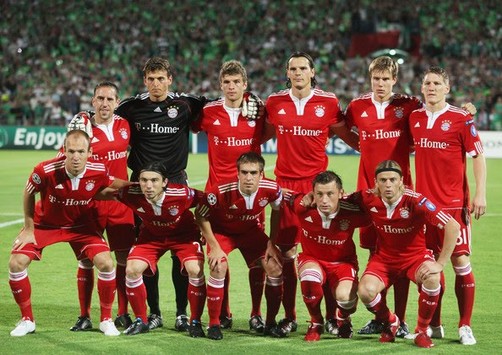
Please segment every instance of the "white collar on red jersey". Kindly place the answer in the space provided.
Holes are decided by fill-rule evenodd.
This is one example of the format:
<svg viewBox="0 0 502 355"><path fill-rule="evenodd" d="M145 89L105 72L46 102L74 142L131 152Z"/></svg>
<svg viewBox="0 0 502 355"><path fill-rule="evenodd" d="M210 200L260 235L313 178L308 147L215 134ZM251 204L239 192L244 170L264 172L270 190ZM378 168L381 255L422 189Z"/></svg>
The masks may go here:
<svg viewBox="0 0 502 355"><path fill-rule="evenodd" d="M382 201L386 207L387 211L387 218L391 218L397 205L399 204L402 199L403 195L401 195L394 203L390 204L388 204L383 198Z"/></svg>
<svg viewBox="0 0 502 355"><path fill-rule="evenodd" d="M164 191L158 200L154 203L153 203L145 197L146 200L151 204L154 211L155 215L161 215L162 205L164 200L166 196L166 192Z"/></svg>
<svg viewBox="0 0 502 355"><path fill-rule="evenodd" d="M239 192L244 199L246 204L246 208L248 209L252 209L253 207L254 201L256 196L259 189L259 188L253 193L249 195L242 192L239 185ZM239 184L240 186L240 183Z"/></svg>
<svg viewBox="0 0 502 355"><path fill-rule="evenodd" d="M336 211L328 215L326 215L318 209L317 210L322 220L323 228L325 229L329 229L331 222L337 215L339 211L339 209Z"/></svg>

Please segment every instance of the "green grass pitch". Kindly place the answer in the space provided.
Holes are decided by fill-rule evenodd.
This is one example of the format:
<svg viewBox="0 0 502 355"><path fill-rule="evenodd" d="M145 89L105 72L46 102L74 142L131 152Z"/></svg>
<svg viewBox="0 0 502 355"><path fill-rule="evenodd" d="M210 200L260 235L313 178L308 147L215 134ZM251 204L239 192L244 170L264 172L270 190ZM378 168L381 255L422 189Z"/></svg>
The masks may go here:
<svg viewBox="0 0 502 355"><path fill-rule="evenodd" d="M98 330L82 333L69 332L79 313L75 275L77 263L69 246L65 243L47 247L42 262L33 262L28 271L32 284L32 299L37 328L35 334L19 338L10 337L9 333L19 319L19 310L12 297L8 283L8 262L11 245L22 224L22 193L27 177L37 162L56 156L54 151L10 151L0 150L0 237L0 318L0 349L3 354L23 354L28 353L49 354L115 353L120 354L136 353L157 354L218 354L269 353L300 354L305 353L374 354L392 353L413 354L423 351L413 346L412 341L399 339L393 344L380 344L377 336L360 336L356 334L352 339L338 339L325 333L319 342L311 344L303 341L309 317L301 296L297 292L298 330L285 339L274 339L253 334L248 331L248 322L250 307L250 298L246 266L237 250L230 255L231 282L230 299L234 320L233 329L224 331L224 339L218 342L205 339L194 339L174 331L174 293L170 277L171 264L169 256L160 260L161 305L164 319L164 327L147 334L131 337L122 336L109 338L102 335ZM500 229L502 217L502 160L488 159L487 213L481 220L473 222L473 249L472 262L477 284L476 301L472 325L478 344L472 347L463 346L458 343L457 331L458 313L454 291L454 277L450 266L446 271L447 287L443 308L443 319L447 338L435 341L436 346L429 352L436 354L490 354L501 353L502 343L498 331L502 323L502 308L498 302L502 292L502 259ZM358 156L330 156L330 168L342 175L346 192L354 191L358 162ZM190 155L188 173L192 187L203 189L207 173L207 158L205 154ZM406 321L412 330L415 326L417 314L416 288L411 285ZM360 302L357 311L353 316L353 324L356 331L372 317ZM97 292L93 294L92 317L96 329L99 319ZM274 155L266 155L268 177L273 177ZM358 249L360 268L364 268L367 258L367 251ZM207 312L203 317L203 322L207 322ZM261 308L266 309L264 299ZM393 300L390 292L388 299ZM279 317L283 316L282 308Z"/></svg>

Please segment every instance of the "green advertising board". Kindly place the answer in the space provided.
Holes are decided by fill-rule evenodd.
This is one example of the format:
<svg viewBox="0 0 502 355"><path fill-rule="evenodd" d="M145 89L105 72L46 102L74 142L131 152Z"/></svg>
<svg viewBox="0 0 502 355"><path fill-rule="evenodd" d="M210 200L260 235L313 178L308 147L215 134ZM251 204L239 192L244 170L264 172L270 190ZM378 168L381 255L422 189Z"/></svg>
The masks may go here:
<svg viewBox="0 0 502 355"><path fill-rule="evenodd" d="M63 144L66 133L66 127L48 126L44 127L4 126L0 126L0 149L16 149L39 150L58 150Z"/></svg>

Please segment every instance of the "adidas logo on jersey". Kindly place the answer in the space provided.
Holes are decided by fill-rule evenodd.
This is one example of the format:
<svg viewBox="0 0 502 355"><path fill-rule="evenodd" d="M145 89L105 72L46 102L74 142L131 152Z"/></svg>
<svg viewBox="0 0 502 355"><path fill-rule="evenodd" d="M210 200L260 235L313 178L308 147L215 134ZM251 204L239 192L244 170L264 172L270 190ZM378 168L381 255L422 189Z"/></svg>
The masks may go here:
<svg viewBox="0 0 502 355"><path fill-rule="evenodd" d="M305 221L312 223L313 223L312 217L310 216L309 216L305 218Z"/></svg>
<svg viewBox="0 0 502 355"><path fill-rule="evenodd" d="M284 109L282 109L278 111L278 114L283 115L287 114L286 113Z"/></svg>
<svg viewBox="0 0 502 355"><path fill-rule="evenodd" d="M99 139L98 138L94 136L91 141L91 145L93 143L99 142Z"/></svg>
<svg viewBox="0 0 502 355"><path fill-rule="evenodd" d="M228 208L230 209L238 209L238 208L234 203L233 205Z"/></svg>
<svg viewBox="0 0 502 355"><path fill-rule="evenodd" d="M141 207L140 207L136 210L139 212L145 213L145 210Z"/></svg>
<svg viewBox="0 0 502 355"><path fill-rule="evenodd" d="M156 112L161 112L163 111L159 108L161 107L156 106L158 107L153 111Z"/></svg>
<svg viewBox="0 0 502 355"><path fill-rule="evenodd" d="M379 211L375 208L377 207L373 207L369 210L372 212L376 212L375 213Z"/></svg>
<svg viewBox="0 0 502 355"><path fill-rule="evenodd" d="M368 115L366 111L364 111L361 115L361 117L368 117Z"/></svg>
<svg viewBox="0 0 502 355"><path fill-rule="evenodd" d="M414 128L419 128L420 127L420 123L418 121L414 126Z"/></svg>
<svg viewBox="0 0 502 355"><path fill-rule="evenodd" d="M55 189L64 189L63 185L61 184L59 184L55 186Z"/></svg>
<svg viewBox="0 0 502 355"><path fill-rule="evenodd" d="M218 118L217 120L213 122L213 125L221 125L220 121L219 120Z"/></svg>

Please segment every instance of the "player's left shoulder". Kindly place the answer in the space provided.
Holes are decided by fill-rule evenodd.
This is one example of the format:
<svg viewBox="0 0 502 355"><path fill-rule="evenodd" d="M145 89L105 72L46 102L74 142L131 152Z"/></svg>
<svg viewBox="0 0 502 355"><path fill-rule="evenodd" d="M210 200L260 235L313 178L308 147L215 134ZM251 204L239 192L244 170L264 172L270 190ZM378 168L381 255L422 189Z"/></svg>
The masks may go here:
<svg viewBox="0 0 502 355"><path fill-rule="evenodd" d="M224 105L224 98L218 98L218 99L211 101L207 102L207 103L204 107L204 113L215 110L221 109Z"/></svg>
<svg viewBox="0 0 502 355"><path fill-rule="evenodd" d="M475 121L473 116L467 111L459 107L447 104L445 119L447 119L453 127L458 127L458 129L463 129L463 126L474 130L473 133L477 133L475 130Z"/></svg>
<svg viewBox="0 0 502 355"><path fill-rule="evenodd" d="M191 193L190 192L188 187L182 184L172 183L168 183L165 190L167 196L176 197L186 196Z"/></svg>
<svg viewBox="0 0 502 355"><path fill-rule="evenodd" d="M259 184L259 188L264 189L274 190L278 190L279 188L279 187L276 181L266 178L264 178L260 180Z"/></svg>
<svg viewBox="0 0 502 355"><path fill-rule="evenodd" d="M313 89L313 91L314 96L316 96L322 99L327 100L334 100L338 101L338 99L335 93L331 92L325 91L319 88L317 88Z"/></svg>
<svg viewBox="0 0 502 355"><path fill-rule="evenodd" d="M362 210L361 206L360 205L357 200L356 196L352 195L349 195L339 200L340 210L342 212L346 213L357 212L361 212Z"/></svg>
<svg viewBox="0 0 502 355"><path fill-rule="evenodd" d="M86 170L102 172L100 171L107 171L107 169L104 163L102 163L92 158L89 158L86 163Z"/></svg>
<svg viewBox="0 0 502 355"><path fill-rule="evenodd" d="M390 100L392 105L397 105L409 107L409 108L414 110L415 109L421 108L423 105L421 101L418 97L410 95L398 93L396 93L392 95L391 100Z"/></svg>
<svg viewBox="0 0 502 355"><path fill-rule="evenodd" d="M194 94L181 92L183 93L174 92L170 92L167 98L176 101L181 101L186 103L191 106L196 105L202 107L205 105L208 100L203 96L198 96Z"/></svg>
<svg viewBox="0 0 502 355"><path fill-rule="evenodd" d="M117 122L119 123L123 123L127 124L127 120L118 114L116 113L114 113L112 117L113 117L113 120L116 124Z"/></svg>

